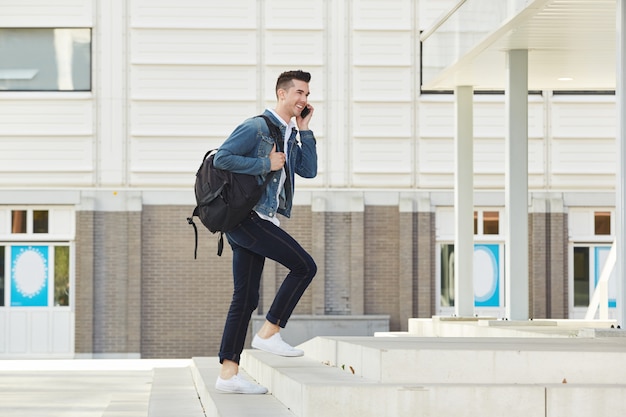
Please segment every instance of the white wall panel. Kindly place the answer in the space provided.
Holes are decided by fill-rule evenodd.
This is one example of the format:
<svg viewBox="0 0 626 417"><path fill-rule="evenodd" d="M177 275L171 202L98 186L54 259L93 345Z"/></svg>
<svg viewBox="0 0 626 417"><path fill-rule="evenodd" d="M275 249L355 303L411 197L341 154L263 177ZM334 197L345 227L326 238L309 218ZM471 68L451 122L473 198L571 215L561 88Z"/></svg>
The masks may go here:
<svg viewBox="0 0 626 417"><path fill-rule="evenodd" d="M132 26L169 28L174 27L182 28L186 27L203 28L242 29L240 28L255 29L257 21L257 0L231 0L219 2L219 7L215 7L217 2L192 0L152 0L131 0L130 9L132 20Z"/></svg>
<svg viewBox="0 0 626 417"><path fill-rule="evenodd" d="M382 31L354 31L352 42L353 52L352 59L355 66L365 65L378 66L411 66L415 51L411 48L414 43L412 37L412 32Z"/></svg>
<svg viewBox="0 0 626 417"><path fill-rule="evenodd" d="M75 218L75 212L72 207L56 207L50 209L49 230L50 235L53 235L55 239L65 237L70 240L75 238L75 229L76 225Z"/></svg>
<svg viewBox="0 0 626 417"><path fill-rule="evenodd" d="M419 162L420 172L424 174L431 173L442 174L440 173L450 174L454 172L454 140L451 138L426 138L422 137L419 144Z"/></svg>
<svg viewBox="0 0 626 417"><path fill-rule="evenodd" d="M528 171L530 175L542 174L546 174L546 169L545 165L546 161L545 146L545 142L542 138L540 139L536 139L530 138L528 142Z"/></svg>
<svg viewBox="0 0 626 417"><path fill-rule="evenodd" d="M231 133L234 128L244 120L259 113L255 102L204 102L198 101L194 102L186 101L136 101L131 109L131 118L133 122L131 134L135 136L193 136L208 137L212 136L225 137Z"/></svg>
<svg viewBox="0 0 626 417"><path fill-rule="evenodd" d="M593 221L594 217L591 210L587 209L570 209L568 215L569 219L568 223L569 235L570 239L573 236L579 237L582 236L587 237L594 236L594 226Z"/></svg>
<svg viewBox="0 0 626 417"><path fill-rule="evenodd" d="M264 27L267 29L297 29L301 30L322 29L325 27L327 18L325 6L325 2L321 1L317 1L299 2L296 7L293 0L268 0L270 1L258 2L264 5ZM293 13L297 13L297 18Z"/></svg>
<svg viewBox="0 0 626 417"><path fill-rule="evenodd" d="M411 106L413 90L407 87L412 85L414 75L411 67L355 67L352 76L352 81L353 87L351 91L353 101L377 101L381 102L396 101L407 101L407 106Z"/></svg>
<svg viewBox="0 0 626 417"><path fill-rule="evenodd" d="M410 174L397 174L388 172L372 174L362 174L357 172L351 175L351 186L361 188L382 188L388 190L391 188L406 188L412 186L412 178ZM383 205L397 206L397 201L390 200L388 203Z"/></svg>
<svg viewBox="0 0 626 417"><path fill-rule="evenodd" d="M368 29L374 29L411 30L413 22L413 12L412 7L415 2L411 0L355 0L352 2L353 22L353 28L357 30Z"/></svg>
<svg viewBox="0 0 626 417"><path fill-rule="evenodd" d="M528 117L528 134L529 138L543 138L546 133L546 124L545 113L546 105L542 102L540 97L529 96Z"/></svg>
<svg viewBox="0 0 626 417"><path fill-rule="evenodd" d="M49 321L49 312L44 310L39 311L31 311L29 315L29 328L30 352L42 354L42 353L46 353L50 350L49 343L50 331L52 330Z"/></svg>
<svg viewBox="0 0 626 417"><path fill-rule="evenodd" d="M474 136L479 137L504 138L506 121L506 115L503 101L491 102L476 102L475 100L473 109L474 115Z"/></svg>
<svg viewBox="0 0 626 417"><path fill-rule="evenodd" d="M454 125L455 121L454 116L454 103L448 98L444 101L430 101L422 100L419 104L419 132L421 137L426 138L442 137L451 138L455 135Z"/></svg>
<svg viewBox="0 0 626 417"><path fill-rule="evenodd" d="M73 344L74 337L73 333L67 330L74 328L73 318L74 314L68 310L63 310L61 311L53 311L49 312L52 323L50 330L51 332L51 349L52 353L63 354L61 353L69 354L74 352L74 342Z"/></svg>
<svg viewBox="0 0 626 417"><path fill-rule="evenodd" d="M323 64L325 59L324 48L324 34L322 31L288 30L272 30L265 33L264 51L265 51L264 61L273 65L283 65L289 67L284 69L292 69L295 62L299 68L305 68L310 65L319 66Z"/></svg>
<svg viewBox="0 0 626 417"><path fill-rule="evenodd" d="M474 139L474 172L481 174L504 174L505 170L505 143L504 139L482 139ZM454 153L454 148L450 150Z"/></svg>
<svg viewBox="0 0 626 417"><path fill-rule="evenodd" d="M403 103L386 103L383 105L380 103L353 103L353 118L354 122L353 137L411 137L412 105Z"/></svg>
<svg viewBox="0 0 626 417"><path fill-rule="evenodd" d="M0 209L0 236L5 235L9 235L10 229L11 219L10 214L11 214L10 210L6 209ZM0 330L0 335L3 334ZM1 324L1 319L0 322Z"/></svg>
<svg viewBox="0 0 626 417"><path fill-rule="evenodd" d="M354 159L353 162L353 169L355 173L412 173L411 154L411 144L409 140L382 138L355 139L353 146Z"/></svg>
<svg viewBox="0 0 626 417"><path fill-rule="evenodd" d="M51 136L47 137L24 136L20 137L0 137L0 173L32 171L37 172L55 171L68 173L72 172L91 171L93 167L92 156L92 144L91 137L75 137Z"/></svg>
<svg viewBox="0 0 626 417"><path fill-rule="evenodd" d="M133 163L131 168L133 172L140 173L161 173L169 175L169 173L193 171L194 175L200 164L205 153L211 149L219 147L223 142L225 138L189 138L172 136L174 137L144 137L133 140L131 151Z"/></svg>
<svg viewBox="0 0 626 417"><path fill-rule="evenodd" d="M27 317L28 313L25 311L16 311L12 308L10 312L11 313L7 314L9 333L9 346L8 353L24 354L28 352L29 346L29 335L28 331L29 329Z"/></svg>
<svg viewBox="0 0 626 417"><path fill-rule="evenodd" d="M616 170L616 145L614 139L557 139L553 140L552 145L551 163L553 173L558 174L615 174Z"/></svg>
<svg viewBox="0 0 626 417"><path fill-rule="evenodd" d="M0 355L6 352L8 346L7 340L9 340L7 329L8 328L7 323L7 318L9 315L4 308L0 310Z"/></svg>
<svg viewBox="0 0 626 417"><path fill-rule="evenodd" d="M616 123L617 114L614 102L593 102L588 99L587 101L575 102L554 102L551 109L553 117L552 124L552 135L555 137L572 138L615 138L617 130Z"/></svg>
<svg viewBox="0 0 626 417"><path fill-rule="evenodd" d="M92 104L90 100L54 99L54 93L50 93L27 99L10 96L5 99L0 98L0 136L45 135L86 135L93 133L93 115Z"/></svg>
<svg viewBox="0 0 626 417"><path fill-rule="evenodd" d="M210 66L204 65L196 66L174 65L136 65L131 69L132 99L169 100L215 100L234 101L238 100L251 101L256 100L257 82L257 66Z"/></svg>
<svg viewBox="0 0 626 417"><path fill-rule="evenodd" d="M88 27L92 26L93 8L92 10L93 0L2 0L0 3L0 27Z"/></svg>
<svg viewBox="0 0 626 417"><path fill-rule="evenodd" d="M257 33L255 30L205 30L183 29L134 29L131 33L131 63L176 64L256 65L257 59L256 37Z"/></svg>
<svg viewBox="0 0 626 417"><path fill-rule="evenodd" d="M610 192L615 188L615 175L603 174L595 174L581 175L552 175L550 179L550 187L554 189L564 189L584 192L587 190L592 190L596 191L603 190ZM590 199L588 204L593 206L597 204L593 199Z"/></svg>

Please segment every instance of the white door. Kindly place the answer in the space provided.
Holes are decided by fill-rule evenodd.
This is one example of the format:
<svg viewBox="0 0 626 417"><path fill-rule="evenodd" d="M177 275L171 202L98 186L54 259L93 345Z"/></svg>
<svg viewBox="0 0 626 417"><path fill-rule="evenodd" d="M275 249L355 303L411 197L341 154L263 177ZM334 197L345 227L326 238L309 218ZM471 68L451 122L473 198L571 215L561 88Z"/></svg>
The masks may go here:
<svg viewBox="0 0 626 417"><path fill-rule="evenodd" d="M504 274L504 264L503 259L504 243L474 243L473 265L474 309L475 314L482 316L503 317L505 313L503 284ZM442 243L438 246L440 251L439 264L439 272L438 315L451 315L455 313L454 304L455 285L454 278L454 243Z"/></svg>
<svg viewBox="0 0 626 417"><path fill-rule="evenodd" d="M611 246L606 244L574 244L570 255L572 260L572 270L570 277L569 318L574 319L582 319L584 318L592 296L600 277L603 268L611 248ZM617 293L616 282L613 271L608 283L609 318L616 318L616 297Z"/></svg>
<svg viewBox="0 0 626 417"><path fill-rule="evenodd" d="M73 226L73 210L61 208L46 210L34 209L29 207L0 209L0 358L74 357L74 338L73 279ZM60 240L48 240L55 235L63 238Z"/></svg>
<svg viewBox="0 0 626 417"><path fill-rule="evenodd" d="M7 357L73 357L73 313L70 304L70 282L69 278L70 248L69 244L51 244L39 243L31 245L0 245L0 254L3 258L3 298L0 310L0 355Z"/></svg>

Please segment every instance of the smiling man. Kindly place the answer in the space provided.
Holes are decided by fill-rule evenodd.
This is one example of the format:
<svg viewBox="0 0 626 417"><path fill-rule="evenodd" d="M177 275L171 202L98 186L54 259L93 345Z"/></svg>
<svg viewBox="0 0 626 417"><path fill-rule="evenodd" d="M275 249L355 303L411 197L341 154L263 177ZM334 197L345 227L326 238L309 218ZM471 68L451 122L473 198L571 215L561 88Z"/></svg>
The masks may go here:
<svg viewBox="0 0 626 417"><path fill-rule="evenodd" d="M308 102L310 73L298 70L283 72L278 78L276 85L277 103L275 109L266 109L263 114L269 119L254 117L246 120L236 128L219 149L214 158L214 164L216 168L257 176L260 185L269 174L275 177L269 182L262 196L247 218L233 229L226 233L227 239L233 251L233 270L234 292L225 325L219 355L222 366L215 388L223 392L251 394L263 394L267 392L266 388L246 380L238 375L240 358L252 313L258 306L261 277L266 257L286 267L289 271L280 287L266 316L266 320L252 342L252 347L282 356L302 356L304 352L291 346L282 340L279 332L286 324L301 297L315 275L318 268L311 256L297 241L281 228L277 213L290 218L294 188L295 173L304 178L314 178L317 173L316 139L308 126L315 110ZM273 139L267 123L272 123L279 127L282 137Z"/></svg>

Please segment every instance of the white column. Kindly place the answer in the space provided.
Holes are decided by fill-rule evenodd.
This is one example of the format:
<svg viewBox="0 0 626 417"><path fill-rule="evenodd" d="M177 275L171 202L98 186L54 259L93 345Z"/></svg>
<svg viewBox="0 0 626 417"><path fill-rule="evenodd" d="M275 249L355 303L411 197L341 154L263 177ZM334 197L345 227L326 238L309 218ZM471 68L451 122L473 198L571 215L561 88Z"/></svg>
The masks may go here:
<svg viewBox="0 0 626 417"><path fill-rule="evenodd" d="M624 242L626 235L625 199L626 195L626 100L625 94L626 80L626 6L623 0L616 0L617 12L616 66L616 82L617 122L618 130L617 134L619 173L616 183L616 210L617 216L616 245L617 253L616 262L617 298L616 303L618 324L623 328L625 324L626 314L626 282L624 273L626 269L625 258L626 254Z"/></svg>
<svg viewBox="0 0 626 417"><path fill-rule="evenodd" d="M505 142L505 207L507 216L506 227L505 260L505 293L506 317L511 320L527 320L529 315L528 238L528 50L512 50L507 53L506 123L507 127Z"/></svg>
<svg viewBox="0 0 626 417"><path fill-rule="evenodd" d="M352 123L353 113L351 79L349 43L351 38L347 35L348 29L346 25L349 20L347 1L328 1L327 6L328 20L326 24L328 28L328 48L325 81L328 87L322 87L322 80L314 79L312 87L315 91L314 95L316 99L321 99L326 94L325 102L328 106L324 115L317 110L313 129L321 129L322 118L326 118L327 138L333 140L324 140L324 146L317 149L324 149L325 154L320 156L320 160L325 159L325 185L332 187L350 187L352 182L352 174L353 170L351 142L353 133L349 127ZM321 92L325 88L327 92Z"/></svg>
<svg viewBox="0 0 626 417"><path fill-rule="evenodd" d="M95 67L93 88L96 99L96 117L98 141L96 152L97 175L96 184L102 186L118 186L127 184L127 152L129 139L127 132L127 81L128 77L127 52L127 0L97 1L96 16L97 27L93 32L95 36L94 43L94 63Z"/></svg>
<svg viewBox="0 0 626 417"><path fill-rule="evenodd" d="M458 86L455 91L456 105L455 163L455 246L454 250L455 312L458 317L470 317L474 315L473 264L473 236L473 100L473 86Z"/></svg>

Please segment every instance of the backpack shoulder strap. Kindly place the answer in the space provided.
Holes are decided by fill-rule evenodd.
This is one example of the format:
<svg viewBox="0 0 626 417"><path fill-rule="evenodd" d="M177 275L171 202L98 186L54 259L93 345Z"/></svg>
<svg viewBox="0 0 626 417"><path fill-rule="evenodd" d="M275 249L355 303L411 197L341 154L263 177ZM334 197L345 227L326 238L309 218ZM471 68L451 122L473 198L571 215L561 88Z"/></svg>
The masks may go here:
<svg viewBox="0 0 626 417"><path fill-rule="evenodd" d="M261 117L265 120L270 132L270 136L274 139L277 144L277 149L282 148L282 133L280 129L269 117L264 114L261 114L257 117Z"/></svg>

